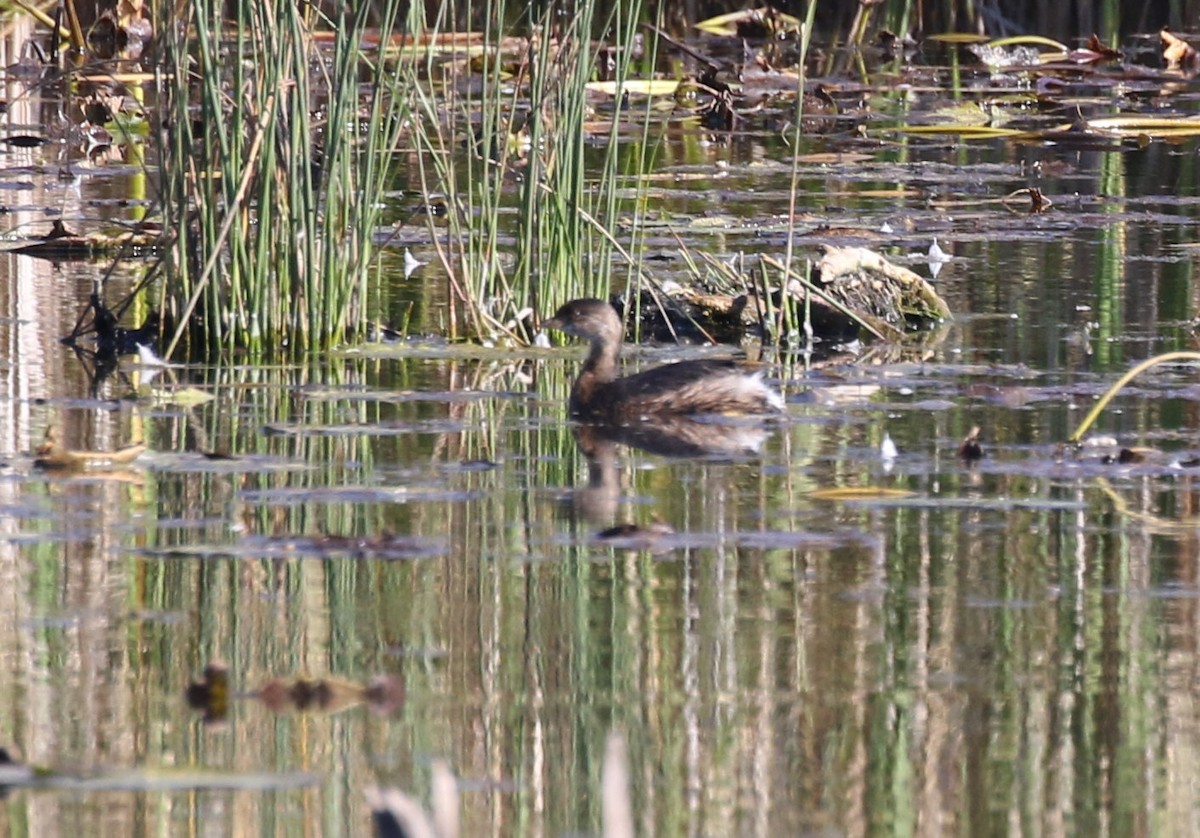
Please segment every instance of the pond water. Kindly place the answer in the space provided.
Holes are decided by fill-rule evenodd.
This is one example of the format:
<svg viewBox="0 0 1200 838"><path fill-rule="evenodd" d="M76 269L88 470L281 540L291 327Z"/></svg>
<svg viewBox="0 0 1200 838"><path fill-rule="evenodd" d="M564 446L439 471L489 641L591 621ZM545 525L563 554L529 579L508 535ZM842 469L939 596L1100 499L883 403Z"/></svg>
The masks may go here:
<svg viewBox="0 0 1200 838"><path fill-rule="evenodd" d="M580 348L488 350L430 338L353 348L297 366L181 366L156 374L131 364L95 386L86 364L61 345L102 265L0 257L0 577L0 743L23 762L53 771L44 782L17 782L0 803L5 835L364 835L371 822L362 789L377 783L428 796L432 761L444 758L461 781L463 835L598 835L600 767L610 729L628 738L634 819L639 835L960 834L1190 834L1199 831L1200 528L1193 472L1200 387L1192 367L1160 367L1129 388L1100 423L1124 445L1154 445L1167 453L1123 466L1059 449L1096 397L1135 360L1196 343L1196 141L1107 150L951 138L861 141L851 131L810 139L804 151L854 147L872 158L851 168L805 167L802 213L807 224L846 229L919 272L934 236L950 255L936 282L957 317L917 348L868 347L857 361L806 369L802 356L767 356L767 376L786 393L787 414L766 426L758 454L673 459L618 445L587 461L564 407ZM658 211L673 223L727 214L733 223L681 229L690 247L720 255L781 251L791 151L773 135L723 137L674 129L665 137ZM50 217L112 217L108 200L132 188L107 176L64 185L42 172L10 218L15 229ZM143 438L150 451L123 468L72 475L35 470L32 454L51 424L71 448L106 450ZM436 325L443 279L429 266L405 280L395 253L395 314L416 298L430 309L418 332ZM189 708L184 691L214 662L226 666L231 694L225 713ZM1055 202L1039 216L987 201L1032 184ZM675 532L610 544L596 539L601 529L659 519ZM969 467L956 453L971 427L980 426L986 457ZM272 697L316 683L335 698L297 704ZM649 347L629 353L638 367L676 358L679 350ZM47 165L49 151L13 151L8 167ZM124 264L108 283L131 288L143 266ZM677 247L666 228L649 250ZM885 437L899 448L894 462L879 455Z"/></svg>

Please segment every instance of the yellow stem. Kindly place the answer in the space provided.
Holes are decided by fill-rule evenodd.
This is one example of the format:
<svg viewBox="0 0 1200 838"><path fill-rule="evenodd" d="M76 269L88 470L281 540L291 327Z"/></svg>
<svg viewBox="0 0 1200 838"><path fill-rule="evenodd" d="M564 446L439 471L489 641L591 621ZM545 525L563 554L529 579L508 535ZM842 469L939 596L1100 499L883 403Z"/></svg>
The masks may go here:
<svg viewBox="0 0 1200 838"><path fill-rule="evenodd" d="M1181 361L1191 361L1200 362L1200 352L1184 351L1178 351L1155 356L1140 363L1126 373L1104 394L1077 428L1067 442L1074 444L1080 442L1083 436L1115 396L1134 378L1142 372L1152 367L1165 363Z"/></svg>

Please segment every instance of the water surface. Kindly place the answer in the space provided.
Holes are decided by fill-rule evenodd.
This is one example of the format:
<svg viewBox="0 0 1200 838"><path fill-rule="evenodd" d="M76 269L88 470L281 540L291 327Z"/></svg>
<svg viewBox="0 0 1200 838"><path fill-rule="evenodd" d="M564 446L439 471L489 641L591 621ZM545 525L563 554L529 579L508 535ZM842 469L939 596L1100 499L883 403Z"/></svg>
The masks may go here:
<svg viewBox="0 0 1200 838"><path fill-rule="evenodd" d="M0 741L26 762L58 771L58 786L12 789L0 807L7 834L363 834L370 823L361 789L376 782L427 794L431 760L445 757L462 780L464 835L597 835L599 774L606 734L615 726L628 736L638 832L649 835L1194 833L1198 827L1194 684L1200 665L1194 468L1177 465L1197 453L1195 370L1163 367L1138 381L1100 423L1122 443L1160 446L1162 459L1122 467L1058 448L1093 401L1132 361L1195 343L1196 141L1106 152L1015 142L873 138L867 164L805 170L801 210L809 225L854 228L892 258L917 266L934 237L953 257L936 280L957 317L915 350L872 349L857 363L809 369L799 353L768 357L768 374L789 400L755 456L668 458L617 446L591 464L578 448L564 405L580 349L486 350L425 338L397 345L357 347L295 367L196 366L167 370L141 388L131 367L95 386L78 359L61 346L98 267L1 258L0 539ZM723 137L671 129L663 139L657 211L695 248L721 255L782 250L791 149L766 132ZM327 709L271 706L254 693L304 677L357 688L384 674L403 678L407 699L397 708L356 700ZM129 468L74 476L35 471L30 454L53 423L71 447L109 449L141 437L152 450ZM422 300L417 332L435 331L444 280L431 266L404 280L397 266L392 313ZM227 665L234 697L219 723L186 706L183 690L214 660ZM676 531L651 543L611 546L594 537L607 526L658 519ZM1055 202L1038 216L983 201L1035 184ZM958 443L978 424L987 456L971 468L957 458ZM805 151L858 143L853 130L810 141ZM111 183L83 179L76 214ZM635 366L673 360L675 349L638 351ZM729 217L723 228L686 226L687 218ZM892 464L878 454L886 433L900 449ZM663 279L683 270L674 255L655 270ZM135 264L110 281L128 288L139 275ZM677 248L666 229L647 249ZM45 191L31 205L68 206ZM879 93L880 121L896 107Z"/></svg>

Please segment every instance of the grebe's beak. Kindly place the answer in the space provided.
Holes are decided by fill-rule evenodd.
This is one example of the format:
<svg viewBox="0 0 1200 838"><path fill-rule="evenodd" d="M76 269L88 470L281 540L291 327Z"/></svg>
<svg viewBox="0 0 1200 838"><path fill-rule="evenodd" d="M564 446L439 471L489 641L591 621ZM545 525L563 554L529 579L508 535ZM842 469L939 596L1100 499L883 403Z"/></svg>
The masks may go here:
<svg viewBox="0 0 1200 838"><path fill-rule="evenodd" d="M553 329L561 331L570 336L577 336L574 328L568 323L556 315L542 322L543 329Z"/></svg>

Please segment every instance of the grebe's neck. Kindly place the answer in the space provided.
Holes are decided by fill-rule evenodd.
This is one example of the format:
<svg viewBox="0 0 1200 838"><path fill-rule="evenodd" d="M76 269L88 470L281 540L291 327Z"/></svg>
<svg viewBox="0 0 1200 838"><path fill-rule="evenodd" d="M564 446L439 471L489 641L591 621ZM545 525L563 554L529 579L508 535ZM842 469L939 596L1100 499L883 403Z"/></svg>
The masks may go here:
<svg viewBox="0 0 1200 838"><path fill-rule="evenodd" d="M590 349L581 371L581 377L586 376L597 382L610 382L617 378L617 361L621 346L621 339L619 335L615 340L610 335L599 335L592 338L590 342Z"/></svg>

